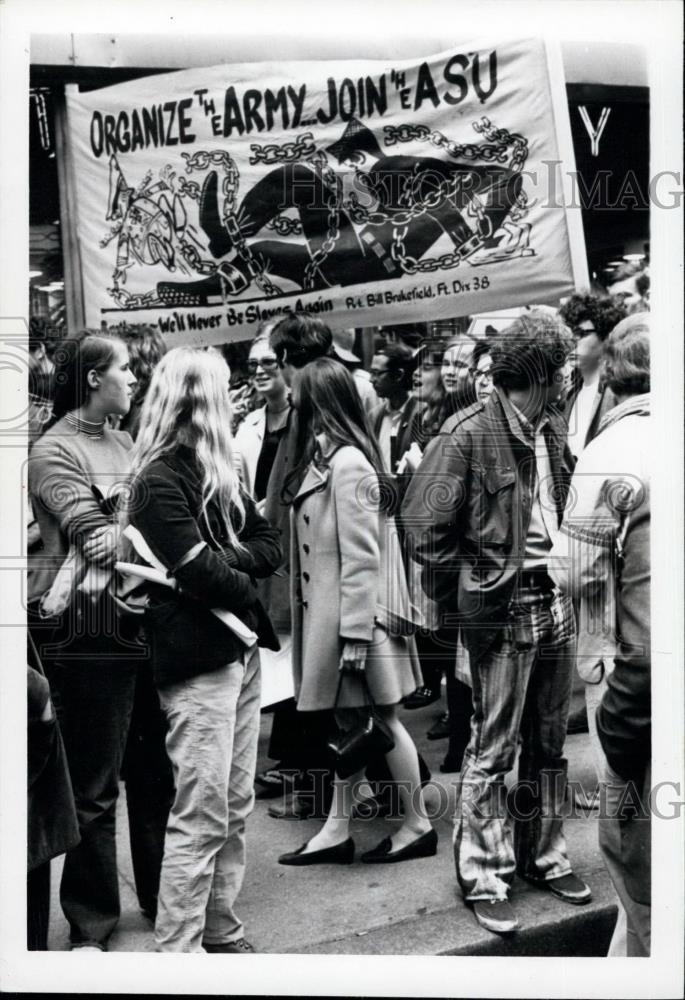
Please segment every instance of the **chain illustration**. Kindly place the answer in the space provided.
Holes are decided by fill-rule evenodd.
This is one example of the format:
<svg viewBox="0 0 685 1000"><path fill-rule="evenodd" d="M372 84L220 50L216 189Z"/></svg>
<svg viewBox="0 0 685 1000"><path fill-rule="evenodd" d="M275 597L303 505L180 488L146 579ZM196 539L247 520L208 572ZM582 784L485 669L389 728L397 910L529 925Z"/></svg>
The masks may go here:
<svg viewBox="0 0 685 1000"><path fill-rule="evenodd" d="M327 154L319 149L313 156L311 162L328 191L326 202L328 209L326 237L320 247L312 254L310 262L306 266L304 276L304 289L310 289L314 286L315 273L334 248L339 235L339 214L342 203L340 179L328 162Z"/></svg>
<svg viewBox="0 0 685 1000"><path fill-rule="evenodd" d="M133 294L118 285L117 277L115 274L114 279L114 287L107 290L120 308L129 309L136 309L147 308L162 304L155 291Z"/></svg>
<svg viewBox="0 0 685 1000"><path fill-rule="evenodd" d="M289 218L283 215L278 215L266 224L266 228L274 231L281 236L287 236L292 234L301 235L303 231L302 226L299 220Z"/></svg>
<svg viewBox="0 0 685 1000"><path fill-rule="evenodd" d="M225 176L222 182L223 208L222 221L231 238L238 255L244 262L251 278L268 298L281 294L281 290L267 278L263 261L255 257L241 232L236 216L236 207L239 184L239 171L230 153L223 150L216 150L211 152L198 151L191 155L183 153L182 155L186 160L186 172L190 173L195 170L206 170L210 164L222 168ZM217 272L217 265L212 261L203 261L196 248L182 238L182 252L187 262L202 274L208 275Z"/></svg>
<svg viewBox="0 0 685 1000"><path fill-rule="evenodd" d="M416 125L384 126L384 141L387 146L414 141L423 142L431 142L435 147L443 149L453 158L462 158L468 160L481 160L488 162L507 163L510 168L519 173L528 157L528 141L522 136L504 129L495 129L487 117L482 117L479 122L472 123L473 129L490 141L484 144L460 144L449 139L438 130L430 130L426 125Z"/></svg>
<svg viewBox="0 0 685 1000"><path fill-rule="evenodd" d="M250 166L259 163L271 164L293 162L303 157L313 155L316 149L312 133L306 132L299 136L295 141L282 144L270 144L263 146L256 144L251 144L250 149L254 152L249 160Z"/></svg>
<svg viewBox="0 0 685 1000"><path fill-rule="evenodd" d="M392 226L390 257L404 274L429 273L456 268L492 236L493 224L486 211L487 200L468 189L459 173L442 180L425 193L425 172L419 162L402 179L402 188L394 205L388 205L382 177L372 178L358 166L355 171L355 187L369 193L378 208L363 207L355 191L344 197L342 179L330 163L327 153L316 146L312 132L306 132L283 144L251 145L250 165L290 164L305 157L321 183L326 213L325 234L317 234L316 245L310 244L310 257L301 280L304 290L311 291L322 278L322 266L335 250L341 234L340 215L343 210L354 226ZM414 142L431 144L452 159L505 165L512 174L520 174L528 157L528 140L523 136L495 126L486 116L470 124L482 142L460 143L425 125L384 126L384 146ZM241 230L238 200L240 173L230 152L216 149L182 153L186 175L214 169L221 174L220 195L221 222L249 283L255 283L266 298L284 294L269 278L269 264L260 253L253 252ZM447 201L469 221L470 234L454 251L431 258L416 259L407 251L406 240L413 221L440 208ZM176 243L182 262L195 274L206 277L221 274L221 264L204 256L202 246L193 235L194 229L173 221ZM119 306L126 309L147 308L161 303L155 290L134 294L125 289L127 264L121 255L113 274L110 294ZM199 204L202 192L201 183L189 176L179 176L168 168L164 181L168 189ZM302 220L278 213L266 223L266 228L283 237L303 235ZM528 214L528 197L522 189L510 205L509 220L516 224ZM137 190L143 195L153 178L149 172ZM121 229L121 222L102 243L109 243ZM168 266L174 271L173 255Z"/></svg>

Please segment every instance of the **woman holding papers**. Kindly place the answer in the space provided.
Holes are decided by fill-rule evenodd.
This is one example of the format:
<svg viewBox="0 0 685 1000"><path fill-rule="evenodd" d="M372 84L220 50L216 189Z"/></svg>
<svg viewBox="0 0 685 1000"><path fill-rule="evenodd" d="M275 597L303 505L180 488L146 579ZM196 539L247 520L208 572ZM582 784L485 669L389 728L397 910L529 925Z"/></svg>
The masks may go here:
<svg viewBox="0 0 685 1000"><path fill-rule="evenodd" d="M108 416L125 417L136 381L131 372L126 346L117 336L87 335L62 341L56 353L54 423L32 447L28 470L30 491L44 546L42 569L36 568L34 592L41 596L39 616L47 617L44 630L37 626L34 633L39 649L46 643L55 666L51 673L76 803L81 842L67 853L61 883L61 905L69 923L71 947L104 950L120 915L115 838L115 814L122 757L130 720L141 647L122 638L108 588L117 551L116 497L128 482L132 441L128 434L108 428Z"/></svg>
<svg viewBox="0 0 685 1000"><path fill-rule="evenodd" d="M394 524L382 508L384 469L380 451L372 435L351 375L336 359L320 358L298 370L292 396L303 426L313 430L293 477L307 467L291 508L291 578L293 590L293 667L298 710L303 712L335 708L339 725L346 730L358 728L365 703L365 683L395 743L386 756L388 767L397 784L404 812L404 824L361 857L367 864L396 862L436 854L437 836L424 812L417 750L397 714L397 704L416 687L419 668L410 633L418 626L407 595L403 566ZM348 834L356 780L363 777L362 772L345 780L336 775L333 805L322 829L302 848L279 857L280 864L351 863L355 848Z"/></svg>
<svg viewBox="0 0 685 1000"><path fill-rule="evenodd" d="M214 353L178 347L167 354L156 369L141 414L140 427L132 459L136 471L127 514L139 546L174 579L175 589L149 584L150 604L146 619L150 634L154 675L168 723L167 750L174 770L176 793L167 828L155 930L158 951L246 953L255 950L244 939L243 928L233 909L243 878L245 862L245 820L252 807L259 719L259 658L256 644L277 649L275 633L257 596L256 579L273 573L282 558L277 536L238 483L230 437L230 406L224 361Z"/></svg>

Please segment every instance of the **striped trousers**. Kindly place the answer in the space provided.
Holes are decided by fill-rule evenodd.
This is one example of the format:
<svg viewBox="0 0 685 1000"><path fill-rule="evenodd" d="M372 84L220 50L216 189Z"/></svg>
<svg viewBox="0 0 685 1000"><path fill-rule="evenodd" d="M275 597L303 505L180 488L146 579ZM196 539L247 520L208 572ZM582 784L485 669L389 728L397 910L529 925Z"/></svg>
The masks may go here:
<svg viewBox="0 0 685 1000"><path fill-rule="evenodd" d="M566 793L566 761L563 755L575 652L575 625L571 601L555 591L518 590L497 641L482 657L471 657L474 712L472 717L470 742L465 754L458 793L453 842L457 877L465 899L506 899L517 869L520 874L548 880L570 872L561 816ZM508 795L503 778L512 770L520 742L518 783Z"/></svg>

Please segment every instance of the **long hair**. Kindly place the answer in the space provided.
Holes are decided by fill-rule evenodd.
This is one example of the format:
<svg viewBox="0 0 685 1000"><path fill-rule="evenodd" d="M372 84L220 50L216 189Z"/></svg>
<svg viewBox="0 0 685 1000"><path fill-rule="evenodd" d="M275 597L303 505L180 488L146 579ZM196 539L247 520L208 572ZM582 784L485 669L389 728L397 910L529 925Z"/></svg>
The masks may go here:
<svg viewBox="0 0 685 1000"><path fill-rule="evenodd" d="M103 374L115 359L115 344L123 341L115 334L84 331L75 337L63 339L54 353L54 399L52 423L56 422L67 413L77 409L87 403L91 392L88 382L88 375L92 370Z"/></svg>
<svg viewBox="0 0 685 1000"><path fill-rule="evenodd" d="M147 392L154 369L166 352L166 344L162 336L154 327L141 324L132 324L120 327L122 337L128 349L130 368L137 381L134 391L134 403L140 404Z"/></svg>
<svg viewBox="0 0 685 1000"><path fill-rule="evenodd" d="M212 499L218 504L230 543L239 548L238 533L244 524L245 510L235 469L230 429L231 414L226 363L218 354L187 347L180 347L167 352L154 371L141 413L139 430L132 454L132 467L138 475L148 466L182 442L194 448L202 474L202 514L211 536L207 510Z"/></svg>
<svg viewBox="0 0 685 1000"><path fill-rule="evenodd" d="M313 457L315 445L313 425L315 420L320 431L325 434L332 444L339 447L350 445L357 447L371 465L378 476L384 476L385 470L382 454L373 434L352 376L341 362L332 358L322 357L311 362L298 371L293 388L298 410L298 439L296 447L295 466L286 479L283 499L293 496L290 487Z"/></svg>

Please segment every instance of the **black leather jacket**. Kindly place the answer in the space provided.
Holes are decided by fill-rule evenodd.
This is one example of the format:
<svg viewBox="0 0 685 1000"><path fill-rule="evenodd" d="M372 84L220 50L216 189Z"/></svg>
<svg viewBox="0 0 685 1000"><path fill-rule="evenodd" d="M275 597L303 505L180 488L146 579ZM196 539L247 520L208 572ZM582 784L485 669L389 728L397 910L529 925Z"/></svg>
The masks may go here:
<svg viewBox="0 0 685 1000"><path fill-rule="evenodd" d="M510 423L501 398L495 389L486 404L476 403L449 419L429 445L402 504L402 517L410 553L423 567L423 590L441 606L442 627L460 626L471 656L483 655L494 642L506 619L506 613L523 563L534 492L536 470L534 442ZM567 424L558 408L549 406L545 434L554 486L554 498L559 524L563 513L574 461L566 444Z"/></svg>

